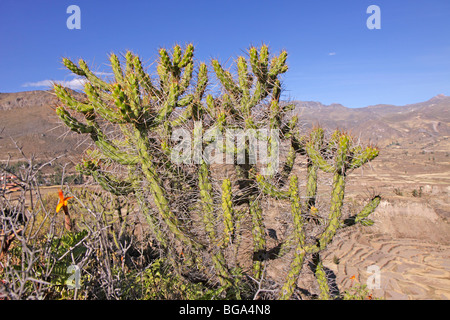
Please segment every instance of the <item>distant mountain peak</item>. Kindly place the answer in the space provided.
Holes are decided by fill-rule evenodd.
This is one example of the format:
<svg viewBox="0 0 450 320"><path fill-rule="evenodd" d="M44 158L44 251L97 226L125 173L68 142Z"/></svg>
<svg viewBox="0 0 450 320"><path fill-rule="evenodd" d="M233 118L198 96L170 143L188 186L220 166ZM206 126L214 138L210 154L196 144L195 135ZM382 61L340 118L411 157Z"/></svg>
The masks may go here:
<svg viewBox="0 0 450 320"><path fill-rule="evenodd" d="M439 100L447 98L447 96L443 94L439 94L435 96L430 100Z"/></svg>

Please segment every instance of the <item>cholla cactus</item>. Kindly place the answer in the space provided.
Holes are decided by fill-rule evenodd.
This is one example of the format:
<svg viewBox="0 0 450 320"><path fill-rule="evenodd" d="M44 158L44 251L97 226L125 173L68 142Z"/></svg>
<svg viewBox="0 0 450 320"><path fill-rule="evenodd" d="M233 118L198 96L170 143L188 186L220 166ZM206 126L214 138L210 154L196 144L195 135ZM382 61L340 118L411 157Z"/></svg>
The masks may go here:
<svg viewBox="0 0 450 320"><path fill-rule="evenodd" d="M84 98L75 98L70 91L57 84L54 89L62 104L55 110L64 123L73 131L90 136L96 147L77 168L90 176L106 190L116 195L134 197L146 218L151 235L178 273L185 274L195 269L202 272L212 285L218 284L235 297L241 297L242 282L246 273L262 281L266 261L268 257L263 198L290 203L294 229L292 233L284 236L280 246L279 257L294 249L293 259L280 293L280 298L289 300L295 289L297 280L307 255L313 254L322 298L330 297L320 254L332 240L339 228L359 223L370 224L369 214L375 210L380 198L376 197L356 216L343 220L342 215L346 175L352 170L373 159L379 153L375 148L354 146L349 135L337 130L327 142L321 128L314 129L309 136L301 136L297 128L298 117L290 115L293 106L281 103L281 75L287 71L287 53L283 50L279 55L271 57L267 46L250 47L247 58L242 56L236 60L237 74L224 69L218 60L211 60L212 69L223 90L216 96L207 93L209 80L207 64L196 64L193 57L194 47L190 44L183 48L177 44L172 50L160 49L155 77L146 72L139 57L130 52L125 53L123 63L115 53L109 56L114 79L108 82L96 76L82 59L77 64L63 58L64 65L74 73L86 79ZM172 132L181 127L194 135L194 143L202 151L215 141L195 141L196 136L201 136L212 129L226 135L228 129L240 129L251 133L251 139L267 142L269 158L277 153L278 141L289 144L288 155L280 170L270 161L264 167L250 162L251 152L249 142L237 147L227 145L221 147L233 160L237 178L223 178L218 187L212 175L211 164L201 157L194 163L178 163L172 158L178 141L172 139ZM320 171L334 175L330 211L325 218L316 208L317 178ZM302 204L297 176L291 175L299 154L307 157L307 180L306 201ZM241 235L245 228L251 233L253 247L250 264L243 263L240 256ZM317 235L306 235L305 223L321 224L321 232ZM243 153L244 163L236 161L236 153ZM276 135L263 135L260 130L273 130ZM318 218L311 220L308 213L314 209ZM315 237L316 241L311 243L306 240ZM249 216L249 225L242 223ZM288 189L284 186L290 181Z"/></svg>

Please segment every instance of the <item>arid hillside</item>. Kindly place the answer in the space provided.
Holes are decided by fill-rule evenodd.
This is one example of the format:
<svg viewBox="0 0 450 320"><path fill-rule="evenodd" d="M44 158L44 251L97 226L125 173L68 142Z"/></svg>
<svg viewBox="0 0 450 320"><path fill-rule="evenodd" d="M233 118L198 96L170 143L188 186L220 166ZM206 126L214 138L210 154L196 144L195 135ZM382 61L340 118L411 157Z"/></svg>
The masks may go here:
<svg viewBox="0 0 450 320"><path fill-rule="evenodd" d="M347 130L360 139L363 144L371 143L380 147L380 155L373 162L349 176L346 199L348 206L358 206L369 194L380 193L383 199L374 216L375 224L371 227L360 228L356 233L342 234L327 252L324 264L330 273L336 275L336 283L340 289L347 288L357 281L364 284L368 277L367 268L374 265L381 269L381 286L373 294L389 299L450 299L450 118L450 96L438 95L427 101L403 106L379 105L356 109L347 108L338 104L324 105L319 102L292 101L296 106L294 112L299 115L301 130L306 132L315 125L321 125L330 131L338 128ZM58 102L50 91L32 91L16 93L0 93L0 161L19 156L13 141L14 139L27 155L34 154L39 158L48 158L64 154L66 160L75 161L83 152L87 145L84 137L70 133L60 122L53 108ZM296 163L296 170L302 171L306 167L301 163ZM265 226L278 230L277 224Z"/></svg>
<svg viewBox="0 0 450 320"><path fill-rule="evenodd" d="M15 142L22 147L24 152L29 156L33 154L40 159L45 159L64 154L71 156L81 154L84 149L78 146L81 140L76 135L68 134L68 130L62 125L54 110L58 102L57 98L49 91L27 91L29 92L9 93L0 93L0 160L7 160L11 154L12 159L19 157Z"/></svg>

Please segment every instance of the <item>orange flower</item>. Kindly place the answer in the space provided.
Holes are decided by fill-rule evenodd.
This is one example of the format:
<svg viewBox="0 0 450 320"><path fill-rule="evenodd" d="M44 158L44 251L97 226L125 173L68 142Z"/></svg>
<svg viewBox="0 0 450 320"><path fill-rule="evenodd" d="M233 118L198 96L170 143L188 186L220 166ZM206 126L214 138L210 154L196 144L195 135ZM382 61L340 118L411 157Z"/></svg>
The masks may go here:
<svg viewBox="0 0 450 320"><path fill-rule="evenodd" d="M58 213L59 212L62 207L64 211L66 214L67 212L67 208L68 200L74 197L64 197L62 190L59 190L59 197L60 199L58 204L56 208L56 212Z"/></svg>
<svg viewBox="0 0 450 320"><path fill-rule="evenodd" d="M351 280L355 280L356 279L355 275L354 275L350 277Z"/></svg>

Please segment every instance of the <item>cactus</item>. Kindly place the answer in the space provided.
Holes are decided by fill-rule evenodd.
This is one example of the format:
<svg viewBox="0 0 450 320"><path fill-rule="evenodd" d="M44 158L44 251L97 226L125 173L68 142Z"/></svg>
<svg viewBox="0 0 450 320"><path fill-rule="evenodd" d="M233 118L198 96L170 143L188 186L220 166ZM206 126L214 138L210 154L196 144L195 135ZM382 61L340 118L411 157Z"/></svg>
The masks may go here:
<svg viewBox="0 0 450 320"><path fill-rule="evenodd" d="M231 183L230 179L224 179L222 185L222 207L223 213L224 229L224 233L223 246L226 247L229 243L233 241L235 228L234 223L234 212L232 204Z"/></svg>
<svg viewBox="0 0 450 320"><path fill-rule="evenodd" d="M161 253L181 276L198 269L212 285L219 284L228 294L240 299L246 272L251 273L252 278L262 282L267 259L276 259L267 250L264 200L290 202L293 230L284 236L279 246L278 258L294 251L286 278L280 289L280 298L289 299L295 291L297 279L308 255L313 256L322 299L330 296L320 254L332 240L339 228L352 226L357 223L371 225L371 220L367 218L376 208L380 199L377 195L356 215L346 219L342 217L345 189L345 180L348 173L376 157L379 151L375 148L355 146L350 136L338 130L327 140L322 128L314 128L308 136L302 136L297 128L298 118L290 114L292 106L281 103L281 75L288 70L286 51L272 57L267 46L251 47L248 51L248 58L241 56L236 59L237 75L225 69L217 59L211 60L212 71L223 90L216 97L208 93L209 80L207 64L194 62L194 46L190 43L184 48L176 44L171 50L159 48L155 79L146 72L140 58L131 52L126 52L123 62L113 53L109 57L115 80L107 82L95 75L82 59L77 64L64 57L63 63L70 71L85 78L85 98L76 98L62 85L55 85L54 90L62 104L55 111L65 125L78 134L89 135L97 147L77 168L82 172L89 175L106 190L117 196L135 197L153 238L158 243ZM285 161L278 170L277 163L269 161L263 167L250 162L252 149L249 140L237 147L225 145L220 149L232 158L237 178L215 181L210 165L200 154L195 154L195 164L176 163L172 158L177 142L171 139L172 132L179 127L188 130L194 137L193 145L203 151L215 141L195 140L212 131L226 134L228 129L241 129L252 133L248 138L267 143L269 156L276 155L278 144L283 141L289 144L289 150ZM325 217L316 205L318 178L319 172L333 175L330 212ZM307 156L306 201L302 203L298 186L298 177L291 174L299 155ZM252 253L251 270L247 269L240 256L242 233L245 229L252 234ZM321 227L319 234L307 234L305 225L312 220ZM267 136L257 130L272 130L276 135ZM242 151L244 163L237 162L237 155ZM244 223L246 216L251 221ZM176 254L180 249L183 255ZM285 185L289 181L288 191Z"/></svg>
<svg viewBox="0 0 450 320"><path fill-rule="evenodd" d="M295 175L291 177L289 193L290 193L291 211L294 224L294 242L295 240L294 258L291 263L287 277L281 291L280 299L284 300L289 298L293 293L297 279L302 268L306 253L305 248L305 234L303 225L304 221L301 209L301 203L298 190L298 179Z"/></svg>
<svg viewBox="0 0 450 320"><path fill-rule="evenodd" d="M253 259L253 274L256 279L261 278L263 269L263 262L265 259L265 247L266 243L265 236L265 230L263 222L262 211L258 199L252 199L250 205L250 212L252 220L252 233L254 246Z"/></svg>

